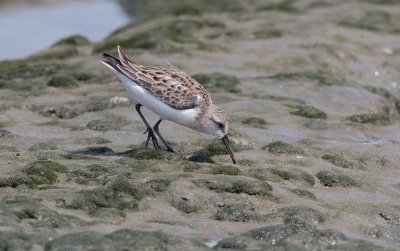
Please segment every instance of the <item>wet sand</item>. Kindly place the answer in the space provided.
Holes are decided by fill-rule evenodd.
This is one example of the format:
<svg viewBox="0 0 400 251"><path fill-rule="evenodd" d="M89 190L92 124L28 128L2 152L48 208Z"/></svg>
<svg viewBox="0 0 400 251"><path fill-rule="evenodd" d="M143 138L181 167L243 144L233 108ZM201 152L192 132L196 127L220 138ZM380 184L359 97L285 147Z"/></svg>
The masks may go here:
<svg viewBox="0 0 400 251"><path fill-rule="evenodd" d="M266 250L394 250L400 248L400 180L398 164L400 160L399 111L400 48L398 42L400 30L400 6L397 1L305 1L244 2L213 12L205 5L157 8L157 19L149 16L117 30L101 43L93 44L83 37L68 37L50 48L22 60L0 62L0 162L1 166L0 241L2 248L17 250L111 249L150 250ZM125 98L127 94L120 83L99 61L102 50L115 55L117 43L140 64L168 67L167 61L191 74L211 91L214 102L221 106L231 117L231 132L238 164L233 165L222 144L208 136L165 121L159 129L179 153L158 152L151 148L144 150L145 128L133 107ZM145 116L154 124L158 118L144 108Z"/></svg>

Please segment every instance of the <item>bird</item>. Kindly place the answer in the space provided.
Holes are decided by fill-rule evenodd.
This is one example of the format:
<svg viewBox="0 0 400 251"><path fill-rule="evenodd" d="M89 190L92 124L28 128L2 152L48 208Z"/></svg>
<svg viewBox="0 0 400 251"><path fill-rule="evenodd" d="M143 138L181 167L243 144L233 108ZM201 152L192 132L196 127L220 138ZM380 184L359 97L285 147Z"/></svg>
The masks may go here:
<svg viewBox="0 0 400 251"><path fill-rule="evenodd" d="M210 95L204 87L189 75L180 69L169 63L169 68L163 68L144 66L137 63L126 54L120 46L117 46L119 59L106 53L102 54L101 62L113 72L118 77L129 94L131 100L135 105L136 110L146 127L147 139L145 148L147 148L150 140L156 150L162 150L156 136L156 134L165 146L167 151L175 152L161 134L159 130L160 123L164 120L168 120L206 134L208 134L220 139L225 146L234 164L236 164L236 162L228 135L229 127L229 117L221 109L213 103ZM151 127L140 110L142 106L150 110L159 116L159 119L153 127Z"/></svg>

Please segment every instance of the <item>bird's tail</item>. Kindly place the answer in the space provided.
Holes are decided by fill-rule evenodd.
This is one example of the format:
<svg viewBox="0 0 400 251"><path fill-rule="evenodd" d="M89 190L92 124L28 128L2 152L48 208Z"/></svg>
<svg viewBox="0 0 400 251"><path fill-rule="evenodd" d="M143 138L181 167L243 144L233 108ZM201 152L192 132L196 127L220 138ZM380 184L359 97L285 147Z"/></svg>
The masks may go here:
<svg viewBox="0 0 400 251"><path fill-rule="evenodd" d="M115 71L121 71L118 69L118 65L122 65L121 61L118 59L106 53L103 53L102 56L101 62L106 66L112 70Z"/></svg>

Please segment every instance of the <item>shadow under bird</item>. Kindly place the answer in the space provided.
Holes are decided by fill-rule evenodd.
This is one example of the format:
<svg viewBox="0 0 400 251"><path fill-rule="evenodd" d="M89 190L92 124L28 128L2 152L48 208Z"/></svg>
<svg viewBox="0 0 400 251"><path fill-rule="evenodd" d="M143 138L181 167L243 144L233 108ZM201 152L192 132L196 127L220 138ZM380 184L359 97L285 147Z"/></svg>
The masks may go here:
<svg viewBox="0 0 400 251"><path fill-rule="evenodd" d="M104 52L101 62L114 72L119 78L130 95L132 100L136 104L135 108L146 126L148 135L146 143L146 149L151 139L155 149L162 150L155 135L156 133L168 151L174 152L174 150L166 141L159 132L159 126L162 120L168 120L204 133L212 135L222 140L230 155L233 163L236 163L232 149L228 138L229 122L228 116L217 106L213 104L210 95L204 87L186 73L172 65L167 69L139 65L125 54L120 46L118 46L119 59ZM155 125L151 127L140 110L142 105L160 116L160 118Z"/></svg>

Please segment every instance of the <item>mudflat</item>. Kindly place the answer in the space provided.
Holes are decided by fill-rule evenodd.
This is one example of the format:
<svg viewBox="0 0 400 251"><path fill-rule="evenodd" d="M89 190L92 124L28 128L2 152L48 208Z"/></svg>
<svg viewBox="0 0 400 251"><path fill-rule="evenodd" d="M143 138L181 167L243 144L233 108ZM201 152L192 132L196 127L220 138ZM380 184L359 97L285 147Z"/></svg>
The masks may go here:
<svg viewBox="0 0 400 251"><path fill-rule="evenodd" d="M67 37L48 49L22 60L0 62L0 248L7 250L107 250L111 249L144 250L324 250L394 250L400 248L400 153L399 92L400 76L400 2L393 0L343 1L220 1L212 7L207 1L169 1L154 1L137 2L144 14L138 20L117 30L101 43L92 43L82 36ZM99 62L102 51L115 55L118 44L140 64L168 67L167 61L190 74L208 89L213 99L230 117L230 135L238 164L233 166L223 144L208 136L166 121L160 128L165 138L177 150L176 154L144 147L145 127L131 104L121 83ZM154 124L159 118L144 108L145 117Z"/></svg>

